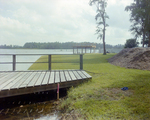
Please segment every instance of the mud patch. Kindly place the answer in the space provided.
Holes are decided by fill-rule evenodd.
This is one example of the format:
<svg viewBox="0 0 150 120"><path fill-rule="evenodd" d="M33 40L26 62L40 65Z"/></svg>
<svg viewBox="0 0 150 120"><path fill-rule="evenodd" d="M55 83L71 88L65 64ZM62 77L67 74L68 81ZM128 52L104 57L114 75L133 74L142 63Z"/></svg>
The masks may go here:
<svg viewBox="0 0 150 120"><path fill-rule="evenodd" d="M102 89L98 91L95 92L95 95L92 96L97 98L95 99L102 100L111 100L109 101L124 99L124 97L128 97L132 95L133 95L133 90L128 90L124 91L120 89L122 88L105 88L107 89Z"/></svg>
<svg viewBox="0 0 150 120"><path fill-rule="evenodd" d="M110 98L113 100L118 100L124 98L125 96L129 96L128 97L132 95L133 95L133 91L132 90L128 90L124 91L119 88L113 88L105 90L109 93L110 93Z"/></svg>
<svg viewBox="0 0 150 120"><path fill-rule="evenodd" d="M48 91L40 92L32 94L23 95L11 97L5 98L0 99L0 120L16 120L21 119L26 120L39 119L37 120L50 119L57 119L58 115L58 110L57 108L59 104L59 101L56 100L57 97L56 90L52 91ZM60 89L60 98L62 98L66 96L67 94L67 89Z"/></svg>
<svg viewBox="0 0 150 120"><path fill-rule="evenodd" d="M113 58L108 59L108 63L109 62L114 65L123 67L128 68L138 69L145 70L150 70L150 48L126 48L128 49L124 49L119 53L112 57Z"/></svg>

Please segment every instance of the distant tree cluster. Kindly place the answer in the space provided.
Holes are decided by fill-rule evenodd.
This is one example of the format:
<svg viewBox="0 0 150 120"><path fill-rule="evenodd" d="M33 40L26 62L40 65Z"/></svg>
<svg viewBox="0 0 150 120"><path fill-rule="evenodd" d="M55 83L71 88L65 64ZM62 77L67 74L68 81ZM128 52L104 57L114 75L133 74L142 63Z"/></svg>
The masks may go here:
<svg viewBox="0 0 150 120"><path fill-rule="evenodd" d="M27 42L29 43L25 43L23 46L19 46L15 45L14 46L10 45L0 45L0 49L16 49L20 48L25 49L72 49L74 45L75 46L79 46L83 45L85 46L92 45L96 46L96 49L103 48L103 44L99 43L83 42L79 43L73 42L64 42L66 43L54 42L43 43L31 42ZM120 44L118 45L113 46L113 45L106 44L106 48L113 49L111 48L116 48L120 49L124 48L124 46Z"/></svg>

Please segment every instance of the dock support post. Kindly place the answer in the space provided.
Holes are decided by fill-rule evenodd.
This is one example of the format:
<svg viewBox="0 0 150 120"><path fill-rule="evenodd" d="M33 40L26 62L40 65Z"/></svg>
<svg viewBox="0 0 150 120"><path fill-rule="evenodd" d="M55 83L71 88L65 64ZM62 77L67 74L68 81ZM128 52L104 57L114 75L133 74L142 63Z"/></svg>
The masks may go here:
<svg viewBox="0 0 150 120"><path fill-rule="evenodd" d="M83 70L83 54L81 54L80 57L80 70Z"/></svg>
<svg viewBox="0 0 150 120"><path fill-rule="evenodd" d="M59 82L57 85L57 100L59 100Z"/></svg>
<svg viewBox="0 0 150 120"><path fill-rule="evenodd" d="M51 70L51 55L48 55L48 60L49 68L47 69Z"/></svg>
<svg viewBox="0 0 150 120"><path fill-rule="evenodd" d="M74 46L73 49L73 54L75 54L74 51Z"/></svg>
<svg viewBox="0 0 150 120"><path fill-rule="evenodd" d="M17 70L16 69L16 55L13 55L13 71Z"/></svg>

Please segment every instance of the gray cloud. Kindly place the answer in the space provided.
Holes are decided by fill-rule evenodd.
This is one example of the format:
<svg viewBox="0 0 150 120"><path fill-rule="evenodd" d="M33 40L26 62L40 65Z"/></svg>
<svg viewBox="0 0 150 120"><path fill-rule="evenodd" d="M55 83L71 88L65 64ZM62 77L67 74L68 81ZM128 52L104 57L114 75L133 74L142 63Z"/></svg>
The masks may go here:
<svg viewBox="0 0 150 120"><path fill-rule="evenodd" d="M96 12L94 6L89 6L89 0L75 0L77 1L72 0L68 1L69 0L31 0L11 0L3 1L5 0L0 0L0 44L15 44L22 45L26 42L52 42L56 41L63 42L69 41L82 42L86 41L91 42L100 42L97 39L97 35L95 35L96 25L95 16ZM129 20L129 14L124 11L125 5L130 1L113 0L109 0L108 3L107 12L110 17L108 21L109 26L106 32L106 43L111 44L124 44L125 40L132 36L130 34L128 31L130 25Z"/></svg>

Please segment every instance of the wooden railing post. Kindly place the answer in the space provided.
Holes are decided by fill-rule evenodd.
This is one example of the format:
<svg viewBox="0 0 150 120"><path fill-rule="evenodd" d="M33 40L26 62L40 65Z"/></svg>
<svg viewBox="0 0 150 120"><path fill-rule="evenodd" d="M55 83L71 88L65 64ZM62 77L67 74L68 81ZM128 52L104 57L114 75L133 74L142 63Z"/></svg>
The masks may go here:
<svg viewBox="0 0 150 120"><path fill-rule="evenodd" d="M13 55L13 64L12 68L13 66L13 71L17 70L16 69L16 55Z"/></svg>
<svg viewBox="0 0 150 120"><path fill-rule="evenodd" d="M83 70L83 54L80 54L80 70Z"/></svg>
<svg viewBox="0 0 150 120"><path fill-rule="evenodd" d="M73 54L75 54L74 50L74 46L73 49Z"/></svg>
<svg viewBox="0 0 150 120"><path fill-rule="evenodd" d="M48 60L49 70L51 70L51 55L48 55Z"/></svg>
<svg viewBox="0 0 150 120"><path fill-rule="evenodd" d="M47 63L48 64L47 67L48 65L48 70L52 70L52 54L47 54L48 60L48 62L19 62L16 60L16 56L19 55L46 55L44 54L15 54L17 55L11 54L7 54L12 56L12 62L0 62L0 64L12 64L12 71L15 71L16 69L16 64L19 63L23 64L24 63ZM77 54L79 55L79 59L80 59L78 64L80 64L80 68L78 69L83 70L83 55L85 54ZM1 55L8 55L6 54L0 54ZM56 63L60 63L58 62L53 62ZM62 61L61 63L63 63ZM64 63L66 63L65 61Z"/></svg>

